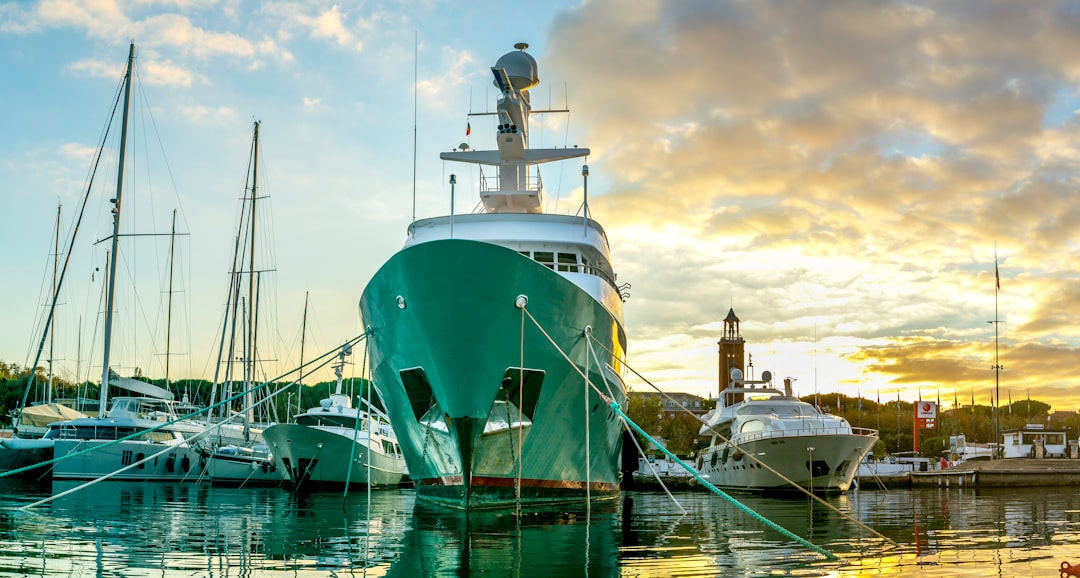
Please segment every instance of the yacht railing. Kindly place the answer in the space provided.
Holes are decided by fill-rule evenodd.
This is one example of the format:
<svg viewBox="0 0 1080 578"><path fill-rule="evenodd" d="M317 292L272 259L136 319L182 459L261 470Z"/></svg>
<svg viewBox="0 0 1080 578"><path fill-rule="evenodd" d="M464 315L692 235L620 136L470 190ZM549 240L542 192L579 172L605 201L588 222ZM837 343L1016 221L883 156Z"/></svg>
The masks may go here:
<svg viewBox="0 0 1080 578"><path fill-rule="evenodd" d="M775 430L741 433L731 437L729 442L734 445L760 440L782 438L839 435L853 435L865 437L877 437L877 431L865 428L843 427L814 427L812 428L805 428L781 430Z"/></svg>

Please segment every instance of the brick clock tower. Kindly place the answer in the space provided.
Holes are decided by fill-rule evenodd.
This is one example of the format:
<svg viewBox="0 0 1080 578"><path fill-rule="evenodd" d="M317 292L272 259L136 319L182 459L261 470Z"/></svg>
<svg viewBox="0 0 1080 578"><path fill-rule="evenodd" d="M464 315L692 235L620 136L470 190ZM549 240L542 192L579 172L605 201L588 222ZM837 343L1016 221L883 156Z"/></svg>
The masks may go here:
<svg viewBox="0 0 1080 578"><path fill-rule="evenodd" d="M730 309L724 321L724 328L722 337L718 343L719 347L719 388L721 392L731 385L730 369L737 368L745 374L744 350L745 342L741 335L739 326L740 321L732 309Z"/></svg>

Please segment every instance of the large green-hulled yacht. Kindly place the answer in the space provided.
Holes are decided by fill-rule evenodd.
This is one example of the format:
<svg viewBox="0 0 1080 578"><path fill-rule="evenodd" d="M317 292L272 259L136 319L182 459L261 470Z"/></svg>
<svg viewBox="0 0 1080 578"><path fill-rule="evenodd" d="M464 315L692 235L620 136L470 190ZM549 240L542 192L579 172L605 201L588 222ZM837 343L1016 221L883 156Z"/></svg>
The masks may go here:
<svg viewBox="0 0 1080 578"><path fill-rule="evenodd" d="M529 148L529 117L533 112L528 91L538 84L536 62L520 43L492 67L498 94L497 150L457 150L440 155L445 160L481 165L479 212L416 220L409 228L405 246L382 266L365 289L360 302L376 385L387 408L420 498L468 510L617 497L623 424L607 406L610 401L625 403L621 361L626 345L621 313L625 293L616 284L606 233L588 214L586 203L578 216L543 213L539 164L588 156L588 148ZM484 167L495 167L496 177L484 177Z"/></svg>

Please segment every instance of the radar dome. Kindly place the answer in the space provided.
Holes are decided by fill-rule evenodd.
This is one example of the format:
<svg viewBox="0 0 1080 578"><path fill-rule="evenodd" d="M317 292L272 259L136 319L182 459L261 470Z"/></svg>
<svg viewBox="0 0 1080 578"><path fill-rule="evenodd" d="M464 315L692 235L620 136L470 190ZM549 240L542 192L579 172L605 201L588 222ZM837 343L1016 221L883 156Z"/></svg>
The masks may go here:
<svg viewBox="0 0 1080 578"><path fill-rule="evenodd" d="M770 371L766 370L762 373L762 380L768 382L772 381L772 375Z"/></svg>
<svg viewBox="0 0 1080 578"><path fill-rule="evenodd" d="M498 59L495 68L505 69L512 85L519 91L527 90L537 85L539 81L537 74L537 64L531 55L524 51L529 45L519 42L515 47L517 51L507 53Z"/></svg>

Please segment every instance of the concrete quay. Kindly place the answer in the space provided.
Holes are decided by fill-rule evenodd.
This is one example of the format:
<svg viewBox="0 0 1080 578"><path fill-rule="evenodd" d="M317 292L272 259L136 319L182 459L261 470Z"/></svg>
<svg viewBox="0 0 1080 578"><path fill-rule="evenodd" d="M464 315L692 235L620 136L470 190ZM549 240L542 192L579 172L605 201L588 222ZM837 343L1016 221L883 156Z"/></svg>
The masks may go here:
<svg viewBox="0 0 1080 578"><path fill-rule="evenodd" d="M915 487L935 486L950 487L1004 488L1013 487L1068 486L1080 485L1080 460L1068 459L1045 459L1011 458L1010 459L970 461L947 469L922 472L912 472L908 474L909 485Z"/></svg>

